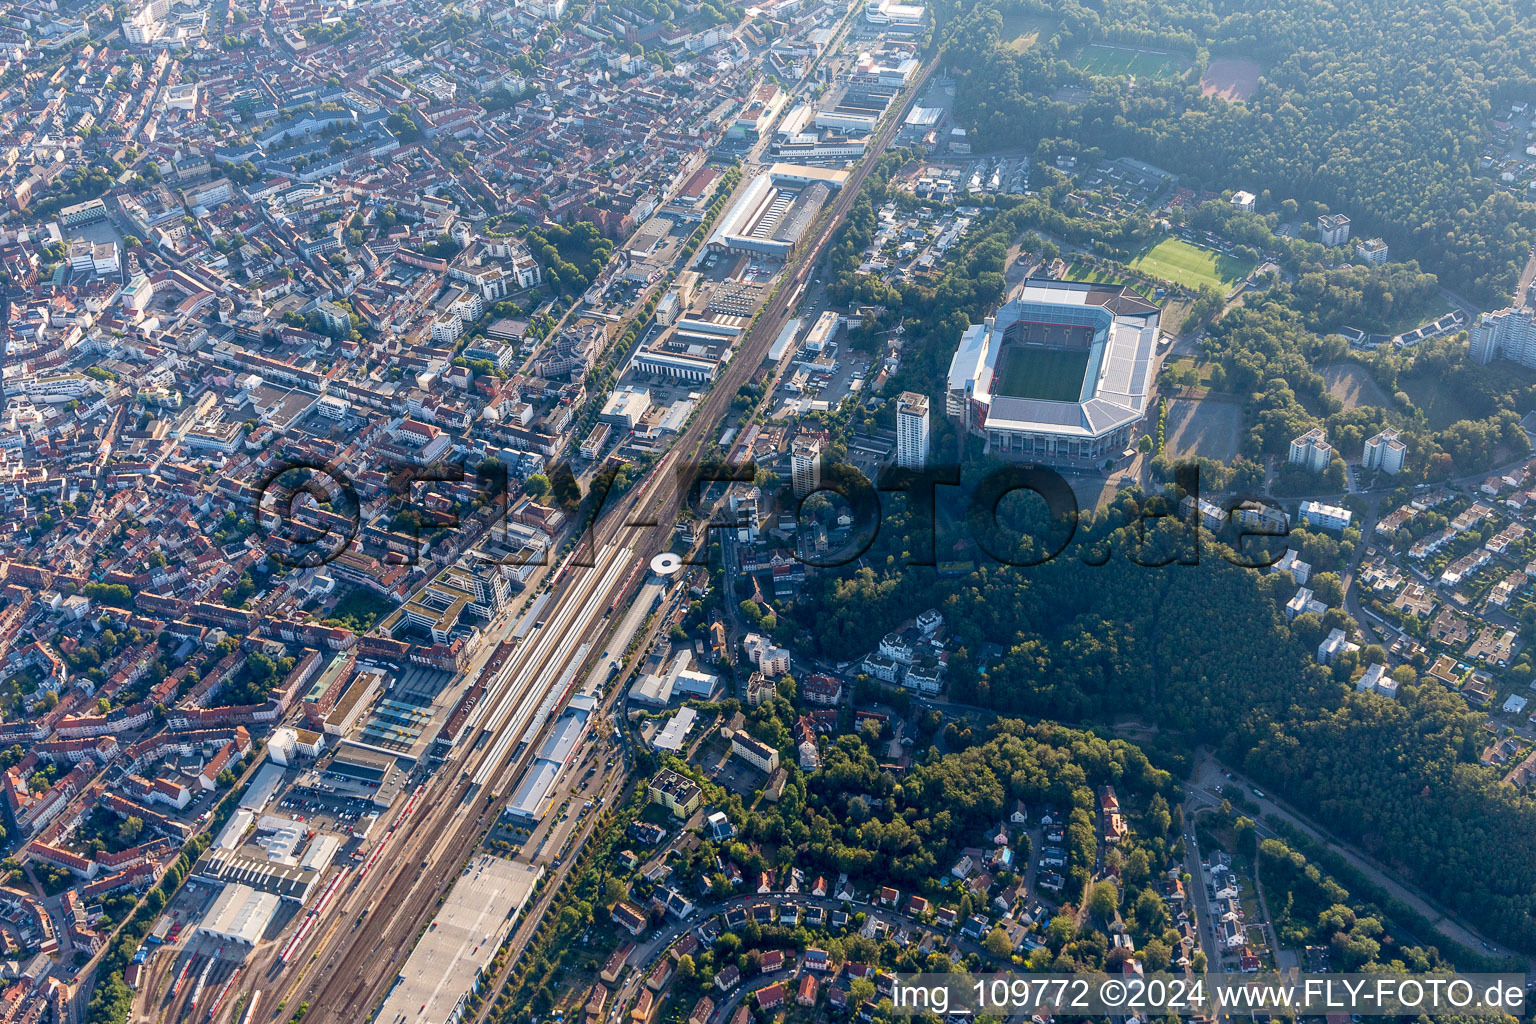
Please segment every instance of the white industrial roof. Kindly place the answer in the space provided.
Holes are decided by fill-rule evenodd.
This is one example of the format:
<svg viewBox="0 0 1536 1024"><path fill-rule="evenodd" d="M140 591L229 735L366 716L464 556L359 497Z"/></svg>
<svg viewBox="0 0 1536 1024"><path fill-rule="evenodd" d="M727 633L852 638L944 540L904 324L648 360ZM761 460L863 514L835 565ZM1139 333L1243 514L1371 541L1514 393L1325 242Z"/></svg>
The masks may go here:
<svg viewBox="0 0 1536 1024"><path fill-rule="evenodd" d="M452 887L440 911L411 954L383 1006L375 1017L376 1024L443 1024L454 1017L463 997L469 992L481 970L491 961L511 922L526 901L543 868L484 854L477 856Z"/></svg>
<svg viewBox="0 0 1536 1024"><path fill-rule="evenodd" d="M200 930L217 938L252 945L261 937L279 904L279 897L269 893L261 892L239 883L230 883L225 885L199 926Z"/></svg>
<svg viewBox="0 0 1536 1024"><path fill-rule="evenodd" d="M680 751L687 735L697 717L697 712L693 707L683 706L653 739L652 744L657 750L675 752Z"/></svg>

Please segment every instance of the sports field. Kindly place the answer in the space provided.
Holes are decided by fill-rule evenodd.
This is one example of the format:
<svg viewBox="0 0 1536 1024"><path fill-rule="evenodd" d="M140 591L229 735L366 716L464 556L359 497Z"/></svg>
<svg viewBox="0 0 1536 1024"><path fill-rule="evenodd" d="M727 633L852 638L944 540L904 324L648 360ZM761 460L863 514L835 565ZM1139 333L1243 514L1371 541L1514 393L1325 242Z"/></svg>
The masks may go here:
<svg viewBox="0 0 1536 1024"><path fill-rule="evenodd" d="M1013 346L1000 353L997 369L998 382L993 389L994 394L1030 399L1069 402L1076 402L1080 396L1089 358L1089 351L1037 347Z"/></svg>
<svg viewBox="0 0 1536 1024"><path fill-rule="evenodd" d="M1239 259L1197 246L1174 237L1168 237L1159 242L1133 260L1129 266L1143 273L1192 289L1207 285L1224 292L1255 269L1252 261Z"/></svg>
<svg viewBox="0 0 1536 1024"><path fill-rule="evenodd" d="M1132 77L1155 79L1172 78L1182 73L1191 63L1188 57L1164 51L1094 43L1085 45L1073 62L1075 66L1094 75L1109 77Z"/></svg>
<svg viewBox="0 0 1536 1024"><path fill-rule="evenodd" d="M1128 288L1150 301L1154 296L1154 289L1144 282L1132 280L1086 264L1074 262L1069 264L1065 276L1065 280L1116 285L1120 285Z"/></svg>

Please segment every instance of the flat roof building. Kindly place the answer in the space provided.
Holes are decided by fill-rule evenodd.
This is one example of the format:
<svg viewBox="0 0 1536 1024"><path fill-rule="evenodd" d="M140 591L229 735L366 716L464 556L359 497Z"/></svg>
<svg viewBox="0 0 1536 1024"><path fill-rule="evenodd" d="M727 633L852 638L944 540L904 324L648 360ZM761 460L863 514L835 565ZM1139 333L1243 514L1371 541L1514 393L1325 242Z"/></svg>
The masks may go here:
<svg viewBox="0 0 1536 1024"><path fill-rule="evenodd" d="M652 740L652 745L657 751L665 753L680 753L688 735L697 717L697 710L684 705L665 725Z"/></svg>
<svg viewBox="0 0 1536 1024"><path fill-rule="evenodd" d="M707 243L712 250L745 254L780 261L788 260L833 192L841 188L847 178L846 171L777 162L752 180L723 218Z"/></svg>
<svg viewBox="0 0 1536 1024"><path fill-rule="evenodd" d="M588 694L579 694L572 698L555 722L550 734L541 747L536 758L519 781L501 816L511 823L530 827L539 821L548 808L556 782L561 772L574 758L585 738L597 701Z"/></svg>
<svg viewBox="0 0 1536 1024"><path fill-rule="evenodd" d="M374 1020L379 1024L454 1024L462 1017L470 996L479 992L485 972L544 869L486 854L476 855L452 887L431 925L421 936Z"/></svg>
<svg viewBox="0 0 1536 1024"><path fill-rule="evenodd" d="M252 946L259 940L279 906L279 897L238 883L231 883L225 885L203 918L197 930L220 941Z"/></svg>

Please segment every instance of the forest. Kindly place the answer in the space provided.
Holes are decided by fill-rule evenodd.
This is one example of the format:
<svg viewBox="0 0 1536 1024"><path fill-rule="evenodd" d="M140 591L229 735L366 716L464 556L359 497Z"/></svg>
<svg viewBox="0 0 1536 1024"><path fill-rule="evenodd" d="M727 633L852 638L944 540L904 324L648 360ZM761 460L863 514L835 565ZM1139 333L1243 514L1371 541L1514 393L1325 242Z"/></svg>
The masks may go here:
<svg viewBox="0 0 1536 1024"><path fill-rule="evenodd" d="M1125 490L1090 523L1084 518L1063 555L1027 569L987 561L958 579L915 564L934 527L897 500L886 509L878 538L857 571L813 574L802 597L779 613L780 630L807 652L840 661L867 653L872 638L909 620L914 609L937 606L951 627L957 648L950 658L950 699L995 709L1003 714L1086 723L1132 718L1205 744L1352 843L1519 949L1536 950L1536 865L1524 852L1536 847L1536 803L1478 764L1483 718L1437 684L1403 685L1398 701L1355 692L1347 681L1359 658L1325 669L1311 655L1327 628L1349 623L1341 609L1286 622L1281 607L1296 587L1287 577L1231 565L1218 544L1207 539L1195 564L1158 564L1159 534L1177 529L1169 519L1146 519L1169 512L1168 501ZM979 787L954 801L954 815L988 791ZM947 551L953 538L941 529L939 546Z"/></svg>
<svg viewBox="0 0 1536 1024"><path fill-rule="evenodd" d="M1255 8L1206 0L1112 0L1092 8L1074 1L1008 0L1001 4L950 5L949 66L959 69L954 115L984 149L1034 148L1041 139L1066 138L1113 155L1131 155L1187 177L1183 184L1217 190L1243 188L1322 204L1353 219L1355 237L1377 236L1410 252L1450 287L1487 306L1506 304L1536 228L1536 206L1505 191L1479 164L1488 124L1513 101L1533 98L1531 68L1536 65L1536 26L1507 5L1485 0L1441 4L1426 0L1342 0ZM1092 41L1163 48L1194 57L1192 69L1172 80L1096 78L1070 64L1075 50ZM1199 73L1212 54L1247 57L1264 68L1256 88L1243 103L1200 94ZM1022 52L1011 51L1001 37L1004 12L1042 13L1055 19L1055 33ZM1070 105L1060 90L1077 89Z"/></svg>

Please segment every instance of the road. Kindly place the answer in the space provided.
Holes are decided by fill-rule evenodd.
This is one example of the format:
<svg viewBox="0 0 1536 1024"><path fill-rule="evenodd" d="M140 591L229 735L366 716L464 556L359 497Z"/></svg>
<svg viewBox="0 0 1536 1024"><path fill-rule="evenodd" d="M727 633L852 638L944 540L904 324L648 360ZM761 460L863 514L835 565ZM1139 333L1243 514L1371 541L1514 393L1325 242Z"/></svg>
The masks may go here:
<svg viewBox="0 0 1536 1024"><path fill-rule="evenodd" d="M1242 788L1246 800L1258 804L1263 818L1283 821L1331 850L1383 889L1424 916L1443 937L1459 943L1474 951L1487 952L1497 956L1520 957L1518 953L1493 943L1464 923L1454 918L1424 893L1404 883L1379 864L1350 845L1339 841L1296 811L1268 794L1261 798L1251 781L1235 773L1230 781L1225 781L1225 768L1211 756L1205 754L1197 761L1192 781L1186 788L1188 807L1219 806L1225 797L1215 788L1221 784ZM1274 827L1259 817L1255 817L1255 831L1259 838L1283 838ZM1536 973L1536 959L1529 959L1527 973ZM1433 944L1435 936L1425 936L1422 940ZM1187 812L1186 819L1192 829L1191 815Z"/></svg>

